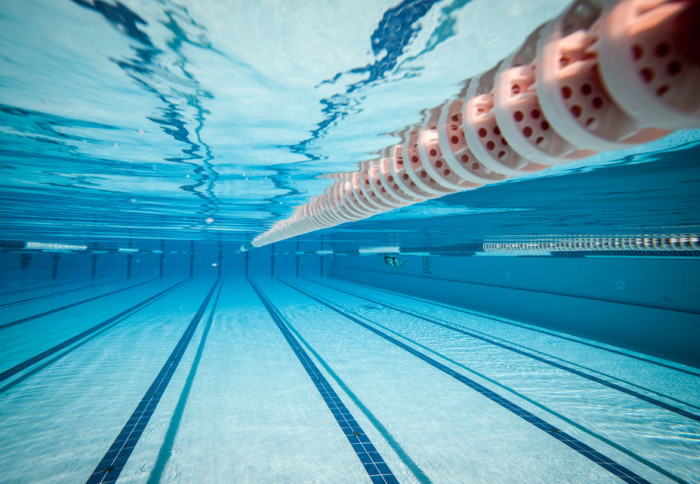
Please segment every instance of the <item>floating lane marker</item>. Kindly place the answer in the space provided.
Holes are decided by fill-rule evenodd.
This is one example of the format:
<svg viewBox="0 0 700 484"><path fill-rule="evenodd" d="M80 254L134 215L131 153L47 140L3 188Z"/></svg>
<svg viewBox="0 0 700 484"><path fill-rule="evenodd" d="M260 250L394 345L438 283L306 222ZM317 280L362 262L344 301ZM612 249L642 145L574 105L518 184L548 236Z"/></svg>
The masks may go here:
<svg viewBox="0 0 700 484"><path fill-rule="evenodd" d="M197 312L184 332L170 356L123 428L87 481L88 484L116 482L147 425L170 381L210 301L220 279L217 278Z"/></svg>
<svg viewBox="0 0 700 484"><path fill-rule="evenodd" d="M125 317L136 311L141 309L155 300L183 284L186 280L180 282L149 298L94 326L31 358L1 373L0 374L0 382L5 380L24 370L48 357L108 325Z"/></svg>
<svg viewBox="0 0 700 484"><path fill-rule="evenodd" d="M365 433L322 373L296 339L288 328L284 318L264 294L253 280L249 278L249 282L283 335L319 392L366 470L372 482L390 484L399 482Z"/></svg>
<svg viewBox="0 0 700 484"><path fill-rule="evenodd" d="M353 316L344 312L335 305L284 281L281 282L306 296L401 348L476 391L493 402L550 435L580 454L625 482L633 484L649 483L645 479L584 443L575 437L548 423L539 417L482 385L396 339Z"/></svg>
<svg viewBox="0 0 700 484"><path fill-rule="evenodd" d="M4 329L23 323L51 314L83 304L105 297L109 296L152 282L149 280L113 291L76 302L37 314L30 316L11 322L0 325L0 330Z"/></svg>

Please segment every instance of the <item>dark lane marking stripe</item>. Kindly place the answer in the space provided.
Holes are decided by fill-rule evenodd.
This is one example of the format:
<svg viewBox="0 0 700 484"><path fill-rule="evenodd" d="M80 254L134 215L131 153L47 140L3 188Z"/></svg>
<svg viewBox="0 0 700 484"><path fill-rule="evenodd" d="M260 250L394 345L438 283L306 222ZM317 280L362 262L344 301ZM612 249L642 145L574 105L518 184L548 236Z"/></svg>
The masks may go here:
<svg viewBox="0 0 700 484"><path fill-rule="evenodd" d="M456 283L474 286L478 286L516 291L528 293L542 294L565 297L574 299L605 302L625 306L640 307L664 311L681 313L695 315L700 315L700 312L691 310L669 308L661 306L623 301L612 299L581 295L578 295L519 287L514 287L503 285L476 282L472 281L464 281L453 279L437 277L431 277L425 279L436 281L441 281L451 283ZM352 271L373 272L386 276L388 272L376 270L351 268L343 268ZM420 276L398 272L391 275L412 278L419 278ZM423 278L422 282L426 282Z"/></svg>
<svg viewBox="0 0 700 484"><path fill-rule="evenodd" d="M511 346L477 334L469 330L454 326L446 322L441 322L424 315L400 308L391 304L379 301L336 288L330 288L332 289L385 307L416 318L445 328L524 356L548 365L629 395L656 406L693 420L700 421L700 416L686 410L677 407L606 380L596 376L588 374L577 369L566 366L554 361ZM330 286L319 284L329 288Z"/></svg>
<svg viewBox="0 0 700 484"><path fill-rule="evenodd" d="M105 297L109 296L152 282L151 279L131 286L126 287L107 293L96 296L80 301L72 303L50 310L11 322L0 325L0 330L14 326L51 314L83 304Z"/></svg>
<svg viewBox="0 0 700 484"><path fill-rule="evenodd" d="M71 281L64 281L59 283L43 285L44 286L30 287L24 287L24 288L0 293L0 296L6 296L13 295L34 290L39 290L48 288L53 287L57 287L80 282L79 280L73 280Z"/></svg>
<svg viewBox="0 0 700 484"><path fill-rule="evenodd" d="M387 442L401 460L421 484L430 484L433 482L429 478L417 464L413 460L386 428L371 411L357 396L333 370L328 364L313 348L290 322L286 321L290 330L296 337L316 359L320 364L339 386L356 405Z"/></svg>
<svg viewBox="0 0 700 484"><path fill-rule="evenodd" d="M220 280L218 277L213 284L206 297L157 376L115 440L93 472L87 480L87 484L116 482L147 425L170 381L210 301Z"/></svg>
<svg viewBox="0 0 700 484"><path fill-rule="evenodd" d="M108 325L123 318L132 313L141 309L155 300L188 281L184 280L149 298L94 326L33 357L1 373L0 374L0 382L1 382L24 370L70 345Z"/></svg>
<svg viewBox="0 0 700 484"><path fill-rule="evenodd" d="M88 289L115 282L111 280L103 282L66 290L48 294L33 297L22 300L16 301L0 304L0 308L22 304L24 303L56 296L80 291L86 289Z"/></svg>
<svg viewBox="0 0 700 484"><path fill-rule="evenodd" d="M466 371L483 379L496 386L546 412L554 417L559 419L579 430L621 452L645 466L650 468L680 484L688 484L686 481L659 466L611 440L597 433L562 414L523 394L518 391L495 380L435 350L405 335L403 335L382 324L364 317L378 327L409 342L419 348L427 352L437 356Z"/></svg>
<svg viewBox="0 0 700 484"><path fill-rule="evenodd" d="M437 361L351 315L346 313L333 304L322 299L284 281L279 281L313 300L361 326L393 344L401 348L446 374L476 391L500 406L553 437L620 479L629 483L649 483L645 479L579 440L545 421L523 408L499 395L473 380L457 372Z"/></svg>
<svg viewBox="0 0 700 484"><path fill-rule="evenodd" d="M423 303L425 303L479 317L496 321L523 329L574 342L601 350L631 358L648 363L695 376L700 377L700 372L677 367L663 362L657 361L641 356L610 348L587 341L574 338L537 328L515 323L492 315L472 311L456 306L444 304L434 301L413 296L372 286L368 286L343 279L337 279L344 283L363 288L383 292L395 296L414 300Z"/></svg>
<svg viewBox="0 0 700 484"><path fill-rule="evenodd" d="M578 367L582 369L622 383L639 389L649 394L653 394L665 399L676 402L689 408L700 409L700 406L632 382L585 366L547 353L497 336L491 335L486 332L468 328L459 323L450 322L442 319L440 320L447 324L453 324L458 327L463 329L472 331L480 335L483 335L516 347L522 348L547 357ZM367 300L380 305L390 306L381 301L353 292L343 290L334 285L326 284L311 280L306 279L308 282L349 294L358 298ZM420 320L426 317L418 312ZM484 316L480 318L486 319Z"/></svg>
<svg viewBox="0 0 700 484"><path fill-rule="evenodd" d="M219 287L200 339L198 347L185 383L179 397L172 416L162 444L148 479L147 483L157 484L161 482L162 475L171 456L174 444L187 403L199 366L201 359L214 318L223 287L223 282Z"/></svg>
<svg viewBox="0 0 700 484"><path fill-rule="evenodd" d="M290 331L283 317L252 279L248 278L249 283L254 290L316 387L371 479L375 483L395 483L399 482L365 433L324 376Z"/></svg>

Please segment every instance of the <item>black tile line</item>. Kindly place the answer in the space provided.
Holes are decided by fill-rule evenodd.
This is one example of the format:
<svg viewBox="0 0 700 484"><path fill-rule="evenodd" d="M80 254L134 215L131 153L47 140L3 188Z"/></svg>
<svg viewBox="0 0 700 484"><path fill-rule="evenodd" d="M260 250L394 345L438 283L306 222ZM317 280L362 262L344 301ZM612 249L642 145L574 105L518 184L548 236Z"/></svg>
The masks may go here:
<svg viewBox="0 0 700 484"><path fill-rule="evenodd" d="M147 425L183 356L220 280L218 277L213 284L207 295L159 373L114 441L87 481L87 484L116 482Z"/></svg>
<svg viewBox="0 0 700 484"><path fill-rule="evenodd" d="M1 382L11 377L50 356L114 322L126 317L148 305L186 282L188 280L184 280L142 301L112 317L58 344L11 368L0 373L0 382Z"/></svg>
<svg viewBox="0 0 700 484"><path fill-rule="evenodd" d="M700 416L693 413L640 393L604 379L567 366L552 360L500 342L488 337L482 336L470 330L459 327L444 321L439 321L430 317L383 302L336 288L331 289L362 299L372 302L393 310L470 337L524 356L599 384L626 394L689 419L700 422Z"/></svg>
<svg viewBox="0 0 700 484"><path fill-rule="evenodd" d="M200 338L200 341L183 388L176 404L161 446L150 473L147 483L160 484L163 472L172 454L173 448L185 410L194 381L198 370L208 337L211 328L213 324L216 311L224 284L222 283L219 287L210 310Z"/></svg>
<svg viewBox="0 0 700 484"><path fill-rule="evenodd" d="M687 407L700 409L700 406L637 384L615 376L602 372L568 360L510 341L506 339L491 335L486 332L477 330L455 322L440 318L442 322L449 324L453 324L457 327L472 331L478 334L486 336L513 346L525 349L583 369L602 376L622 383L668 400L674 401ZM306 281L318 285L339 291L378 304L385 305L385 303L357 293L346 291L334 285L324 284L317 281L306 279ZM426 316L421 313L417 313L421 319ZM481 315L480 319L489 319Z"/></svg>
<svg viewBox="0 0 700 484"><path fill-rule="evenodd" d="M72 303L34 315L22 318L18 320L0 325L0 330L9 328L42 317L64 310L83 304L105 297L109 296L153 282L153 280L149 280L113 291L76 302Z"/></svg>
<svg viewBox="0 0 700 484"><path fill-rule="evenodd" d="M38 300L71 293L93 288L107 284L114 283L111 279L110 281L101 282L96 284L91 284L89 285L48 294L41 295L21 300L4 303L0 304L0 308L8 307L22 304L24 303Z"/></svg>
<svg viewBox="0 0 700 484"><path fill-rule="evenodd" d="M570 418L523 394L518 391L499 382L437 351L407 336L397 332L386 326L370 319L365 316L360 316L364 319L370 322L376 326L428 352L433 354L446 361L500 388L542 410L547 413L596 439L625 454L640 463L652 469L674 481L680 484L688 484L686 481L630 450L578 423Z"/></svg>
<svg viewBox="0 0 700 484"><path fill-rule="evenodd" d="M175 289L188 281L188 278L178 283L148 299L143 306L129 308L133 311L120 319L99 328L94 332L92 332L73 344L65 351L37 366L33 366L29 371L23 372L21 376L13 379L3 387L0 387L0 394L6 391L49 366L75 351L84 345L113 328L117 325L146 307L151 304L166 296Z"/></svg>
<svg viewBox="0 0 700 484"><path fill-rule="evenodd" d="M309 376L343 432L372 481L378 483L395 483L399 482L365 433L322 373L315 364L290 331L284 318L253 280L248 278L250 284Z"/></svg>
<svg viewBox="0 0 700 484"><path fill-rule="evenodd" d="M699 315L700 313L696 311L681 309L676 309L660 306L650 304L636 303L604 298L592 297L543 290L539 290L520 287L514 287L505 285L493 284L431 276L423 278L414 274L408 274L399 272L390 274L391 275L416 278L420 278L423 284L430 280L440 281L487 287L518 291L530 293L543 294L565 297L575 299L604 302L626 306L640 307L665 311L675 312L694 315ZM349 267L344 267L343 270L371 272L383 275L390 275L385 271L370 269L360 269Z"/></svg>
<svg viewBox="0 0 700 484"><path fill-rule="evenodd" d="M588 459L622 480L629 483L649 483L645 479L574 437L552 425L523 408L492 391L482 385L424 354L351 315L346 313L333 304L328 302L284 281L280 281L286 285L314 300L351 321L361 326L429 364L439 370L471 388L490 400L558 440Z"/></svg>
<svg viewBox="0 0 700 484"><path fill-rule="evenodd" d="M29 370L24 372L20 375L10 381L5 385L0 388L0 394L18 385L27 379L62 359L111 329L119 323L119 320L98 330L72 345L65 351L50 359L42 361L44 362L33 367Z"/></svg>
<svg viewBox="0 0 700 484"><path fill-rule="evenodd" d="M23 287L20 289L13 290L0 293L0 297L4 296L8 296L30 291L39 290L58 287L81 282L80 280L71 280L69 281L65 281L33 287Z"/></svg>
<svg viewBox="0 0 700 484"><path fill-rule="evenodd" d="M419 483L424 484L429 484L432 482L429 478L407 453L400 444L370 410L332 369L328 364L313 348L290 322L286 321L290 330L315 358L331 377L354 403L384 438L400 459L413 474Z"/></svg>
<svg viewBox="0 0 700 484"><path fill-rule="evenodd" d="M678 367L631 353L629 353L593 343L588 341L567 336L535 327L520 324L500 318L494 315L472 311L463 308L409 295L372 286L368 286L343 279L336 279L342 282L355 286L367 289L380 291L397 297L401 297L414 300L422 303L426 303L478 317L489 319L530 331L538 332L547 335L581 344L601 350L631 358L651 364L688 374L693 376L700 377L700 372Z"/></svg>

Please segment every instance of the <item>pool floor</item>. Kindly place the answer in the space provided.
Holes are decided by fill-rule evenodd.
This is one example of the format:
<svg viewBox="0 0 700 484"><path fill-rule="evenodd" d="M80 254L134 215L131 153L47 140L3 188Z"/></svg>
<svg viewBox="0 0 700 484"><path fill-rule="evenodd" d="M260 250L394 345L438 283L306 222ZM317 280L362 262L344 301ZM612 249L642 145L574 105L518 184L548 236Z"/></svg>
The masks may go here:
<svg viewBox="0 0 700 484"><path fill-rule="evenodd" d="M226 277L219 279L76 281L0 288L0 482L290 482L455 482L700 482L700 370L543 328L336 279Z"/></svg>

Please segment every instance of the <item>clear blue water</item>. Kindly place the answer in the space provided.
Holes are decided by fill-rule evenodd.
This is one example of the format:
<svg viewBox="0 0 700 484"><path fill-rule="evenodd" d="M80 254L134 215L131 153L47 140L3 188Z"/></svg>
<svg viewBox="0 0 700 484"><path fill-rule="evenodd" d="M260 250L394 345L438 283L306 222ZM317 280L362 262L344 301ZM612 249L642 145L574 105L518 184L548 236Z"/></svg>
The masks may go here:
<svg viewBox="0 0 700 484"><path fill-rule="evenodd" d="M421 120L421 111L459 93L463 82L509 54L536 26L558 14L569 2L492 0L302 2L218 1L5 0L0 15L0 482L149 482L700 482L700 320L698 236L700 232L700 130L680 130L656 142L600 155L518 179L429 201L244 253L238 249L326 188L333 173L349 172L398 140L397 131ZM648 251L629 245L642 237L657 237Z"/></svg>

